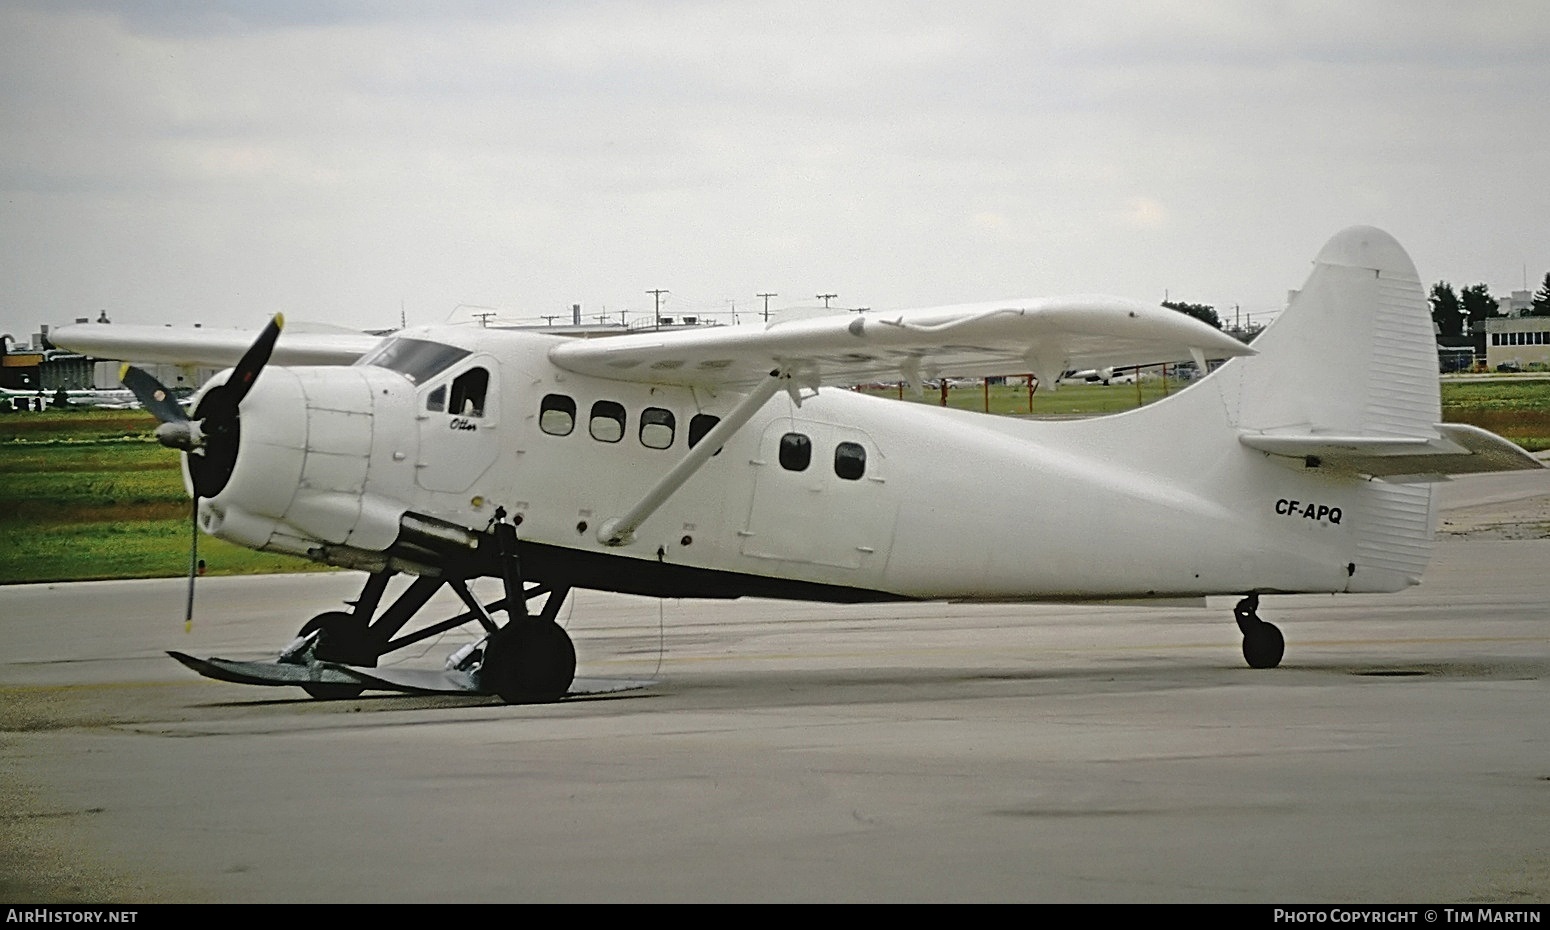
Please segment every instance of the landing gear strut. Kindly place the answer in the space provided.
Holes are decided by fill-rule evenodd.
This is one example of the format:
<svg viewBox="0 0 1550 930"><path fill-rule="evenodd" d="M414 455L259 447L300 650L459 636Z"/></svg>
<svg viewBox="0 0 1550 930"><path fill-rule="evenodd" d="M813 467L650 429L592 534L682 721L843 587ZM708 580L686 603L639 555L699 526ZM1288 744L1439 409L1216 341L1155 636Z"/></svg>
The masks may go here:
<svg viewBox="0 0 1550 930"><path fill-rule="evenodd" d="M493 530L506 594L507 624L490 635L479 672L480 684L509 703L540 703L556 701L565 696L574 679L576 660L574 647L567 633L554 620L569 588L559 588L551 592L538 616L530 616L526 609L526 594L517 554L516 531L503 508L497 508Z"/></svg>
<svg viewBox="0 0 1550 930"><path fill-rule="evenodd" d="M326 612L310 620L278 658L281 665L302 665L315 670L323 663L374 669L382 656L473 621L482 625L487 634L482 644L463 648L448 661L447 669L476 684L464 688L497 695L509 703L553 702L564 698L575 680L576 653L568 633L554 621L569 592L569 586L524 585L517 556L516 531L501 508L491 529L506 596L490 604L481 604L470 591L465 577L450 572L440 577L421 575L372 621L393 571L373 573L350 611ZM443 584L450 588L463 600L469 611L401 637L397 635ZM311 696L320 699L345 699L360 696L366 685L316 681L298 684ZM528 614L528 599L547 594L538 615ZM503 610L509 615L505 625L497 625L490 612Z"/></svg>
<svg viewBox="0 0 1550 930"><path fill-rule="evenodd" d="M1276 668L1283 658L1285 647L1283 635L1277 627L1260 619L1257 614L1258 594L1249 594L1234 607L1234 616L1243 635L1242 652L1249 666L1255 668Z"/></svg>

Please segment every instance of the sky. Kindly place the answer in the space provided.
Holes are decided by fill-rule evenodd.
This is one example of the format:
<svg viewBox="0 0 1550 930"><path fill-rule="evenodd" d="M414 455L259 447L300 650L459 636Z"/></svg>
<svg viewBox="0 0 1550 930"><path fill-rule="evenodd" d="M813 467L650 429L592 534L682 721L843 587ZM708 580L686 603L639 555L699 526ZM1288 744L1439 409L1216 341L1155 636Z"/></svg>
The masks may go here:
<svg viewBox="0 0 1550 930"><path fill-rule="evenodd" d="M1539 286L1550 266L1550 5L1539 0L1303 2L923 2L605 2L269 0L0 0L0 332L18 336L105 312L113 322L258 328L271 314L367 330L493 315L503 322L543 322L581 303L586 319L649 320L659 288L662 313L749 322L762 310L814 305L887 309L1008 298L1097 293L1213 304L1224 319L1265 320L1303 280L1324 241L1350 224L1381 226L1409 250L1425 282L1486 283L1494 294Z"/></svg>

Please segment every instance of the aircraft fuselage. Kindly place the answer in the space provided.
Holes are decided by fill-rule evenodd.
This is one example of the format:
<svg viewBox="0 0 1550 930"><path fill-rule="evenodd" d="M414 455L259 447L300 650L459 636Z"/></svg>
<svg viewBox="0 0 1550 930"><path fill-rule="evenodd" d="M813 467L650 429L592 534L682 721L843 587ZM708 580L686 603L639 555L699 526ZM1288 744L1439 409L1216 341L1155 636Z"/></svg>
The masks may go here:
<svg viewBox="0 0 1550 930"><path fill-rule="evenodd" d="M393 542L406 511L483 533L500 507L517 523L525 571L536 580L672 596L772 595L836 600L886 598L1005 600L1184 597L1237 591L1391 591L1417 581L1426 553L1393 565L1366 557L1376 533L1374 494L1391 510L1395 494L1430 539L1430 490L1299 472L1243 447L1220 421L1222 401L1212 377L1143 410L1083 421L1037 421L962 412L835 389L772 397L621 546L599 539L599 527L632 507L742 395L725 391L597 378L562 370L547 357L558 336L461 329L405 331L400 338L454 349L455 360L327 368L268 368L244 403L242 451L228 485L200 506L206 530L240 543L368 569Z"/></svg>

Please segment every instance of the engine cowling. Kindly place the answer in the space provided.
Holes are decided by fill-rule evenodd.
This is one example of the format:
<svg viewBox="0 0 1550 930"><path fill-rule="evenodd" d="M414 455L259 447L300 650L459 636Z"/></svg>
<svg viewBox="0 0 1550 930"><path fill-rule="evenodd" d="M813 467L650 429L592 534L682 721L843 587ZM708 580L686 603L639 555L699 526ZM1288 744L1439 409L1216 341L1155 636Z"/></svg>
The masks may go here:
<svg viewBox="0 0 1550 930"><path fill-rule="evenodd" d="M413 386L398 373L375 367L268 367L243 398L239 421L229 444L185 457L185 482L191 493L200 488L210 493L199 501L199 522L206 533L247 547L318 558L328 546L382 552L394 543L413 492L417 447ZM228 373L212 380L195 404L196 415L204 399L223 388Z"/></svg>

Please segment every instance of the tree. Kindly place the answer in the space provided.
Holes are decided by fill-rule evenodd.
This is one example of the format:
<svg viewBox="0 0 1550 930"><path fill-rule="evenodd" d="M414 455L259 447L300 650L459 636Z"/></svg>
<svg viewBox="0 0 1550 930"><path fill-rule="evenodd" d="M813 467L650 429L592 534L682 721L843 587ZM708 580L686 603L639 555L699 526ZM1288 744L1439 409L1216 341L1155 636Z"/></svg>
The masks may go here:
<svg viewBox="0 0 1550 930"><path fill-rule="evenodd" d="M1178 311L1202 321L1217 329L1222 329L1222 324L1213 306L1166 300L1162 302L1162 306Z"/></svg>
<svg viewBox="0 0 1550 930"><path fill-rule="evenodd" d="M1550 272L1547 272L1541 286L1534 294L1530 314L1536 316L1550 316Z"/></svg>
<svg viewBox="0 0 1550 930"><path fill-rule="evenodd" d="M1490 295L1487 285L1482 282L1464 288L1460 295L1460 302L1472 329L1487 319L1500 316L1498 301Z"/></svg>
<svg viewBox="0 0 1550 930"><path fill-rule="evenodd" d="M1430 301L1432 317L1441 336L1455 337L1462 334L1464 316L1458 297L1450 283L1440 280L1431 289Z"/></svg>

